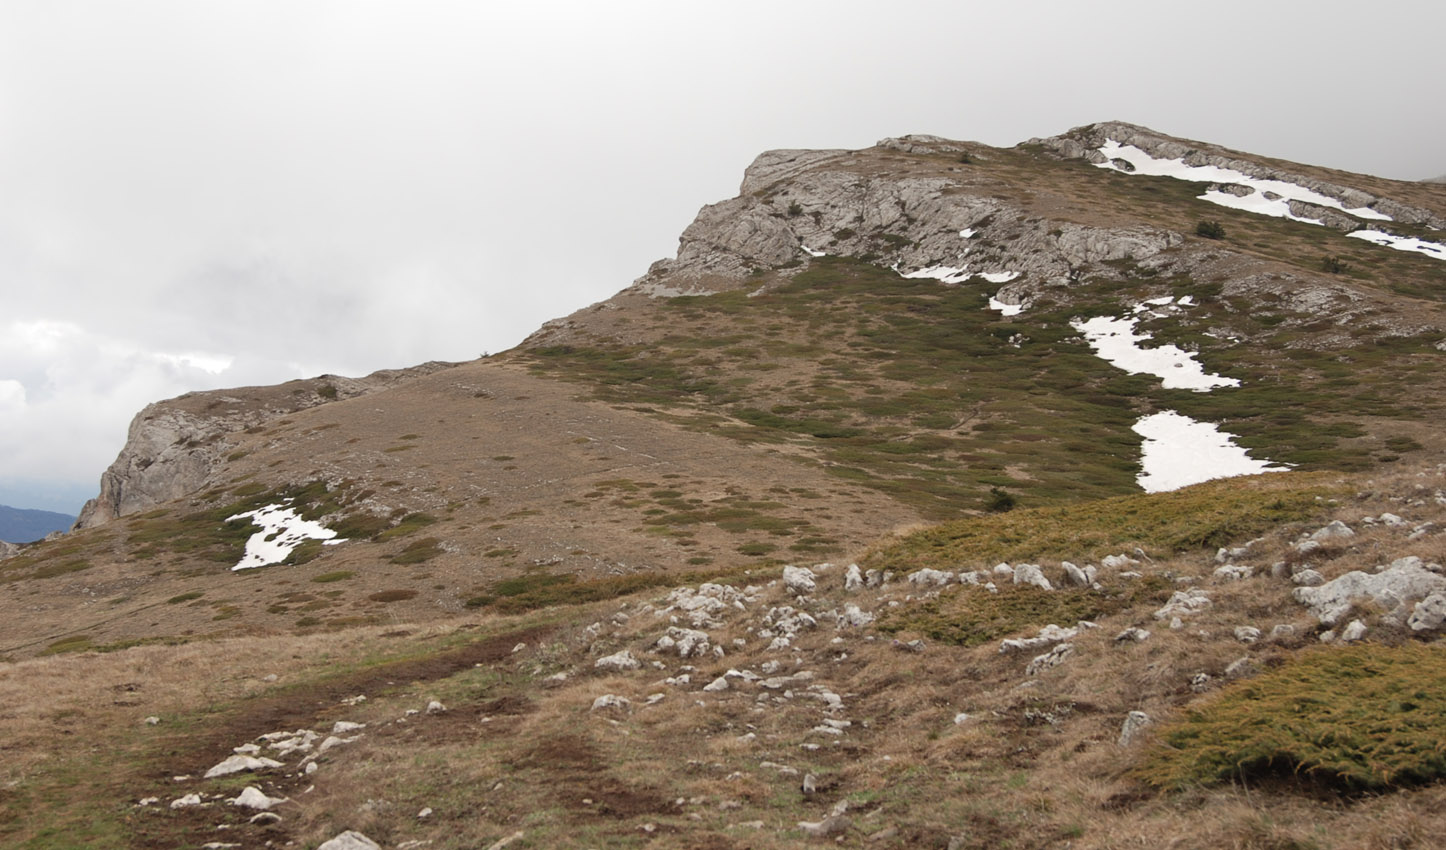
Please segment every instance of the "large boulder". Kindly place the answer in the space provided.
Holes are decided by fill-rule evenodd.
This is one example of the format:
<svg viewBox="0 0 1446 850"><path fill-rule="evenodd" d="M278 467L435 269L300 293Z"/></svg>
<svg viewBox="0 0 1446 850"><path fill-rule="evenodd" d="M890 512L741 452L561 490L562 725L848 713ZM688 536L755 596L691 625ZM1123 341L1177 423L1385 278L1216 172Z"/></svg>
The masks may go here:
<svg viewBox="0 0 1446 850"><path fill-rule="evenodd" d="M1356 604L1372 603L1386 612L1382 619L1388 623L1403 624L1410 613L1410 604L1436 593L1446 592L1446 579L1426 569L1417 558L1402 558L1376 574L1355 570L1317 587L1297 587L1292 594L1294 599L1309 608L1311 613L1324 625L1333 625Z"/></svg>

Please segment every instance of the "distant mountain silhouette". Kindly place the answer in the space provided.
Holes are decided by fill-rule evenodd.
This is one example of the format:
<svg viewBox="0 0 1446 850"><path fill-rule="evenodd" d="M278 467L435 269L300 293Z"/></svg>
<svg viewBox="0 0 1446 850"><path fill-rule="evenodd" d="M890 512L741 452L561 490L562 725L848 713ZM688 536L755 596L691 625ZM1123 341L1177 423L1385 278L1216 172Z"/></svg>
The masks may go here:
<svg viewBox="0 0 1446 850"><path fill-rule="evenodd" d="M41 510L23 509L0 505L0 540L15 543L25 543L41 539L52 532L68 530L74 523L75 517L59 513Z"/></svg>

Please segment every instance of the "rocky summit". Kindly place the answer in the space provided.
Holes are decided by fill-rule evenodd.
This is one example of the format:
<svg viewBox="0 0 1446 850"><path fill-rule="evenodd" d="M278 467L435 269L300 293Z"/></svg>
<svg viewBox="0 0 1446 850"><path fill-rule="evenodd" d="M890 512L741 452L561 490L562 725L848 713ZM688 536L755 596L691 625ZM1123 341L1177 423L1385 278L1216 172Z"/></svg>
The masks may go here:
<svg viewBox="0 0 1446 850"><path fill-rule="evenodd" d="M0 550L0 844L18 847L456 848L589 847L779 848L1433 847L1446 825L1440 726L1446 707L1446 444L1439 427L1446 374L1446 185L1388 180L1252 155L1111 121L1004 148L916 134L862 150L766 151L746 169L737 197L704 207L667 258L609 299L545 324L514 350L476 360L187 395L147 406L71 533Z"/></svg>

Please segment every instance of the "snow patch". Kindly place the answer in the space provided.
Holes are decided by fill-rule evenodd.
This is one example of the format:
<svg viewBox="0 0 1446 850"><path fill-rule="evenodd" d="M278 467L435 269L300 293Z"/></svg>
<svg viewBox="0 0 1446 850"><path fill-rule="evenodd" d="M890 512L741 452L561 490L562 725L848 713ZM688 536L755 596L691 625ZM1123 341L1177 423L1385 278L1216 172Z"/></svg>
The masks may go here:
<svg viewBox="0 0 1446 850"><path fill-rule="evenodd" d="M1189 166L1181 159L1165 160L1156 158L1136 146L1123 144L1108 139L1099 150L1106 158L1098 167L1139 175L1166 176L1185 181L1240 185L1255 190L1243 197L1215 190L1208 191L1198 198L1226 207L1316 224L1321 221L1296 216L1289 211L1288 202L1294 200L1339 210L1360 219L1390 221L1390 216L1365 207L1346 209L1340 201L1305 187L1284 181L1251 177L1239 171L1215 166ZM1115 165L1115 160L1122 160L1134 167L1132 172ZM1266 197L1267 193L1276 197Z"/></svg>
<svg viewBox="0 0 1446 850"><path fill-rule="evenodd" d="M1008 317L1020 314L1024 308L1024 304L1008 304L998 300L992 295L989 300L989 309L998 311L1004 316Z"/></svg>
<svg viewBox="0 0 1446 850"><path fill-rule="evenodd" d="M323 541L325 545L334 545L345 541L337 538L337 532L312 521L304 520L291 508L282 503L227 517L227 522L247 519L262 528L248 539L243 559L231 569L235 571L272 565L284 561L300 545L307 540L314 539Z"/></svg>
<svg viewBox="0 0 1446 850"><path fill-rule="evenodd" d="M801 243L800 246L804 252L808 254L812 257L821 257L826 256L826 252L815 250L806 245Z"/></svg>
<svg viewBox="0 0 1446 850"><path fill-rule="evenodd" d="M1172 344L1151 348L1143 348L1138 344L1151 338L1150 334L1135 333L1135 327L1139 320L1139 313L1149 311L1146 305L1163 306L1174 299L1153 299L1137 306L1135 316L1115 318L1100 316L1085 321L1073 320L1070 325L1083 334L1097 355L1119 368L1132 374L1149 374L1161 378L1165 389L1188 389L1201 392L1220 387L1239 386L1239 380L1205 372L1203 365L1194 359L1194 354L1185 351Z"/></svg>
<svg viewBox="0 0 1446 850"><path fill-rule="evenodd" d="M1173 411L1163 411L1139 420L1131 429L1144 437L1141 460L1142 470L1137 476L1138 485L1148 493L1169 491L1209 480L1281 470L1286 467L1250 458L1243 448L1234 444L1232 435L1220 431L1216 425L1197 421Z"/></svg>
<svg viewBox="0 0 1446 850"><path fill-rule="evenodd" d="M1365 240L1374 244L1392 248L1397 250L1417 252L1437 259L1446 260L1446 245L1441 244L1415 238L1399 236L1376 230L1360 230L1351 232L1346 236Z"/></svg>
<svg viewBox="0 0 1446 850"><path fill-rule="evenodd" d="M932 266L908 273L899 272L904 279L935 279L944 283L957 284L967 281L972 275L963 268L943 266Z"/></svg>

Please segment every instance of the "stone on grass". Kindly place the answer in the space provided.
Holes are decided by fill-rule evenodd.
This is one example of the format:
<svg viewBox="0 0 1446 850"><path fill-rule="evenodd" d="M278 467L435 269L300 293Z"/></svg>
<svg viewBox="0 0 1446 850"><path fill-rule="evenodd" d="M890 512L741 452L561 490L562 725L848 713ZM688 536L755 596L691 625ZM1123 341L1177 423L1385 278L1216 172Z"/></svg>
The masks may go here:
<svg viewBox="0 0 1446 850"><path fill-rule="evenodd" d="M1433 593L1416 604L1407 622L1408 627L1417 632L1438 629L1446 619L1446 594L1438 593Z"/></svg>
<svg viewBox="0 0 1446 850"><path fill-rule="evenodd" d="M349 721L336 721L333 725L331 732L334 735L339 735L365 728L367 724Z"/></svg>
<svg viewBox="0 0 1446 850"><path fill-rule="evenodd" d="M861 589L864 585L864 579L857 564L851 564L847 569L845 575L845 590L851 592Z"/></svg>
<svg viewBox="0 0 1446 850"><path fill-rule="evenodd" d="M1132 642L1142 642L1148 639L1151 635L1150 631L1137 627L1129 627L1117 634L1112 640L1117 643Z"/></svg>
<svg viewBox="0 0 1446 850"><path fill-rule="evenodd" d="M1312 569L1304 569L1292 575L1291 579L1293 583L1301 587L1317 587L1325 583L1324 576L1319 571Z"/></svg>
<svg viewBox="0 0 1446 850"><path fill-rule="evenodd" d="M1317 542L1321 541L1354 537L1356 533L1340 520L1335 520L1313 533L1309 539Z"/></svg>
<svg viewBox="0 0 1446 850"><path fill-rule="evenodd" d="M1013 583L1031 585L1047 591L1054 590L1051 584L1037 565L1029 564L1021 564L1014 567L1013 572Z"/></svg>
<svg viewBox="0 0 1446 850"><path fill-rule="evenodd" d="M1273 640L1281 640L1293 637L1296 633L1295 625L1287 624L1277 624L1272 629L1269 637Z"/></svg>
<svg viewBox="0 0 1446 850"><path fill-rule="evenodd" d="M1130 711L1122 725L1121 732L1118 739L1118 746L1125 747L1131 743L1141 730L1152 723L1152 719L1145 711Z"/></svg>
<svg viewBox="0 0 1446 850"><path fill-rule="evenodd" d="M654 646L656 650L663 651L675 648L680 658L686 658L707 655L711 650L710 637L707 632L677 627L670 627L665 634L658 639Z"/></svg>
<svg viewBox="0 0 1446 850"><path fill-rule="evenodd" d="M177 809L201 805L203 801L198 793L191 793L170 802L170 809Z"/></svg>
<svg viewBox="0 0 1446 850"><path fill-rule="evenodd" d="M1318 587L1298 587L1291 594L1296 601L1307 606L1312 614L1323 624L1333 625L1357 603L1369 602L1386 611L1381 620L1392 625L1405 623L1411 603L1436 593L1446 592L1446 579L1422 567L1419 560L1401 559L1379 573L1371 574L1360 571L1352 571Z"/></svg>
<svg viewBox="0 0 1446 850"><path fill-rule="evenodd" d="M1225 678L1234 679L1241 678L1255 674L1257 668L1249 656L1244 656L1237 659L1227 666L1224 671Z"/></svg>
<svg viewBox="0 0 1446 850"><path fill-rule="evenodd" d="M1257 642L1261 636L1261 630L1252 626L1239 626L1234 629L1234 635L1236 640L1242 643L1251 644Z"/></svg>
<svg viewBox="0 0 1446 850"><path fill-rule="evenodd" d="M1252 577L1254 572L1253 568L1240 565L1228 564L1219 567L1214 570L1212 574L1214 579L1221 582L1232 581L1239 581Z"/></svg>
<svg viewBox="0 0 1446 850"><path fill-rule="evenodd" d="M381 846L360 832L348 830L320 845L316 850L382 850Z"/></svg>
<svg viewBox="0 0 1446 850"><path fill-rule="evenodd" d="M263 811L268 810L281 803L286 802L286 798L271 798L255 786L247 786L238 796L228 801L231 805L241 807L254 809Z"/></svg>
<svg viewBox="0 0 1446 850"><path fill-rule="evenodd" d="M1344 642L1353 642L1361 640L1366 635L1367 627L1360 619L1354 619L1340 632L1340 640Z"/></svg>
<svg viewBox="0 0 1446 850"><path fill-rule="evenodd" d="M259 758L243 755L233 755L208 770L203 777L208 779L243 772L255 771L283 767L283 763L267 758Z"/></svg>
<svg viewBox="0 0 1446 850"><path fill-rule="evenodd" d="M810 569L793 566L784 566L782 577L785 587L788 591L796 595L808 595L816 590L816 576Z"/></svg>
<svg viewBox="0 0 1446 850"><path fill-rule="evenodd" d="M1093 585L1098 571L1091 564L1081 568L1070 562L1066 561L1061 564L1071 584L1081 587L1088 587Z"/></svg>
<svg viewBox="0 0 1446 850"><path fill-rule="evenodd" d="M595 668L618 672L639 669L641 664L632 654L630 650L625 649L613 654L599 658L595 662Z"/></svg>
<svg viewBox="0 0 1446 850"><path fill-rule="evenodd" d="M955 573L928 568L924 568L907 575L906 580L910 583L924 587L935 586L946 586L955 580Z"/></svg>
<svg viewBox="0 0 1446 850"><path fill-rule="evenodd" d="M595 711L600 710L617 710L626 711L629 707L631 703L627 698L617 695L611 694L605 694L596 698L592 704L591 710Z"/></svg>
<svg viewBox="0 0 1446 850"><path fill-rule="evenodd" d="M831 815L819 822L798 822L798 826L808 837L829 838L845 835L851 827L851 820L846 815Z"/></svg>
<svg viewBox="0 0 1446 850"><path fill-rule="evenodd" d="M428 714L433 714L447 711L445 705L439 701L435 700L430 700L427 705L425 711Z"/></svg>
<svg viewBox="0 0 1446 850"><path fill-rule="evenodd" d="M1057 666L1073 654L1075 647L1072 643L1060 643L1047 652L1036 657L1028 664L1025 671L1027 676L1034 676L1044 671Z"/></svg>
<svg viewBox="0 0 1446 850"><path fill-rule="evenodd" d="M1080 628L1063 628L1055 624L1048 624L1042 628L1034 638L1002 639L998 652L1002 654L1018 651L1031 651L1062 642L1076 637Z"/></svg>
<svg viewBox="0 0 1446 850"><path fill-rule="evenodd" d="M728 690L730 686L726 676L719 676L707 685L704 686L702 690L710 692L719 692Z"/></svg>
<svg viewBox="0 0 1446 850"><path fill-rule="evenodd" d="M1196 588L1190 588L1186 590L1174 592L1166 604L1154 612L1153 617L1158 620L1170 619L1193 615L1210 607L1212 603L1207 594L1203 591Z"/></svg>

